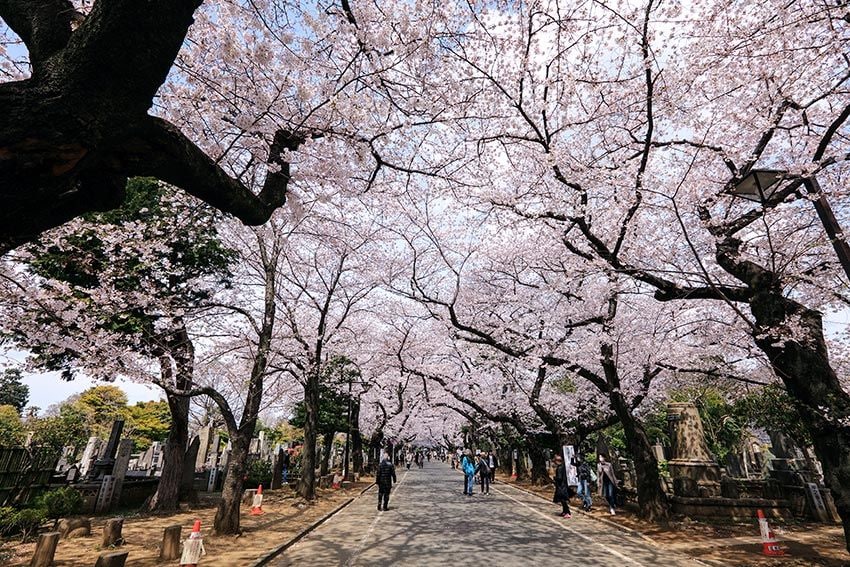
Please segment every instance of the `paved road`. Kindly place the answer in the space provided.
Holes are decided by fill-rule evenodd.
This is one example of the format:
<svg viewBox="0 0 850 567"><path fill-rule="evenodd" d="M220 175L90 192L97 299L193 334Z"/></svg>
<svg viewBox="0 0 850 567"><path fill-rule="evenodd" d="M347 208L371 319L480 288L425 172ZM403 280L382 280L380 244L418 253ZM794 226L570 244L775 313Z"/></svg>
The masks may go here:
<svg viewBox="0 0 850 567"><path fill-rule="evenodd" d="M671 567L697 564L679 556L670 555L641 538L629 535L613 527L577 514L568 520L558 517L559 506L503 484L494 485L489 496L477 494L471 497L462 495L462 476L443 463L426 462L424 469L397 470L399 483L392 490L389 511L378 512L376 508L377 492L372 489L288 550L271 564L277 567L314 565L365 566L386 565L447 566L457 561L470 565L482 557L491 566L525 565L529 567L546 565Z"/></svg>

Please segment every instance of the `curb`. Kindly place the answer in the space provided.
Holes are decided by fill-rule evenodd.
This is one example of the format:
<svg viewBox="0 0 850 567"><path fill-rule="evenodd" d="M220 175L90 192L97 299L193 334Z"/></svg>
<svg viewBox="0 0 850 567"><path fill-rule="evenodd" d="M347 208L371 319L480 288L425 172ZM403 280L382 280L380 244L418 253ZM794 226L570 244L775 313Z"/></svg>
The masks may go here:
<svg viewBox="0 0 850 567"><path fill-rule="evenodd" d="M376 484L372 483L360 491L358 495L348 499L326 515L315 522L300 532L290 540L273 549L253 563L250 567L263 567L282 553L341 511L364 494Z"/></svg>

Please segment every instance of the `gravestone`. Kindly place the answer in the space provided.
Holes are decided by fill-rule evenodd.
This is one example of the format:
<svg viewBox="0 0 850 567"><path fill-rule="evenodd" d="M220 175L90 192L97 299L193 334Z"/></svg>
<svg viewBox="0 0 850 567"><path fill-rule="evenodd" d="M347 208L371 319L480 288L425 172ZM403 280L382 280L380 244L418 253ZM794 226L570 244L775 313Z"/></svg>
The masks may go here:
<svg viewBox="0 0 850 567"><path fill-rule="evenodd" d="M731 452L725 456L724 463L728 476L735 478L744 478L746 477L741 458L736 454Z"/></svg>
<svg viewBox="0 0 850 567"><path fill-rule="evenodd" d="M281 488L282 484L284 449L278 445L275 455L272 474L270 489L277 489Z"/></svg>
<svg viewBox="0 0 850 567"><path fill-rule="evenodd" d="M686 477L694 480L699 488L700 496L717 496L720 492L720 467L713 459L706 445L702 422L697 409L692 403L669 403L668 408L668 425L670 429L671 449L671 460L667 463L671 476L674 480L674 490L677 486L684 487L691 485L686 483L676 484L675 479L681 477Z"/></svg>
<svg viewBox="0 0 850 567"><path fill-rule="evenodd" d="M111 475L114 480L114 485L111 506L117 505L119 503L123 487L124 480L128 469L131 454L133 447L133 441L130 439L122 439L119 444Z"/></svg>
<svg viewBox="0 0 850 567"><path fill-rule="evenodd" d="M826 523L830 521L826 505L823 499L818 485L812 482L810 482L805 485L807 501L815 517L821 522Z"/></svg>
<svg viewBox="0 0 850 567"><path fill-rule="evenodd" d="M199 448L194 465L196 471L202 470L205 467L210 449L212 430L210 426L205 426L199 430L198 434L199 444Z"/></svg>
<svg viewBox="0 0 850 567"><path fill-rule="evenodd" d="M111 507L115 486L115 478L111 475L107 475L102 478L96 502L95 509L96 513L102 513L108 511Z"/></svg>
<svg viewBox="0 0 850 567"><path fill-rule="evenodd" d="M193 487L194 483L195 466L200 446L200 438L196 435L192 440L185 454L184 459L183 468L180 487L181 493L191 495L190 499L194 500L194 491Z"/></svg>
<svg viewBox="0 0 850 567"><path fill-rule="evenodd" d="M87 477L97 457L98 451L100 450L101 440L97 437L90 437L85 448L81 459L80 474L83 478Z"/></svg>
<svg viewBox="0 0 850 567"><path fill-rule="evenodd" d="M260 450L260 438L252 438L249 445L249 454L254 455L259 454Z"/></svg>
<svg viewBox="0 0 850 567"><path fill-rule="evenodd" d="M154 442L151 447L151 460L149 470L149 476L154 476L157 471L161 470L163 457L162 444L159 442Z"/></svg>
<svg viewBox="0 0 850 567"><path fill-rule="evenodd" d="M120 439L124 424L124 420L114 420L109 439L101 458L95 461L93 468L89 476L95 479L111 474L114 465Z"/></svg>

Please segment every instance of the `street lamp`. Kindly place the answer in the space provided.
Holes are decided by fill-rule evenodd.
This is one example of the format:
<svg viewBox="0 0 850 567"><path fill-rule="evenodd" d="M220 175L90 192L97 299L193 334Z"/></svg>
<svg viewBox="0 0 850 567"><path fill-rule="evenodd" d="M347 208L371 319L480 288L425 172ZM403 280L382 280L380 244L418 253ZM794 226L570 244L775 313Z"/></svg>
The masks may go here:
<svg viewBox="0 0 850 567"><path fill-rule="evenodd" d="M844 239L843 232L825 195L822 191L816 178L813 176L802 180L807 192L817 197L813 200L815 208L841 264L846 276L850 281L850 247ZM753 169L730 190L732 194L749 200L763 203L771 197L778 188L779 182L786 178L787 172L779 170Z"/></svg>

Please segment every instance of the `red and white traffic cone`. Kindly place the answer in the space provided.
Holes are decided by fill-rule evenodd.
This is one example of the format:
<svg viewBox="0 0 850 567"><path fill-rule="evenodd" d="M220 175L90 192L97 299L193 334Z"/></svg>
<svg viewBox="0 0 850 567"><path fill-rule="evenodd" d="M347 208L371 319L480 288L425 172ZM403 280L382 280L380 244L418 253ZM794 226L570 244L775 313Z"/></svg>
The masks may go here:
<svg viewBox="0 0 850 567"><path fill-rule="evenodd" d="M262 502L263 498L262 491L262 485L260 484L256 493L253 498L252 507L250 513L252 515L261 515L264 513L262 509Z"/></svg>
<svg viewBox="0 0 850 567"><path fill-rule="evenodd" d="M195 520L192 530L188 538L184 543L180 563L181 566L192 567L197 567L201 557L206 554L200 530L201 520Z"/></svg>
<svg viewBox="0 0 850 567"><path fill-rule="evenodd" d="M757 512L763 547L763 554L767 556L785 556L784 548L779 543L775 536L774 532L770 528L768 522L762 510L760 508Z"/></svg>

